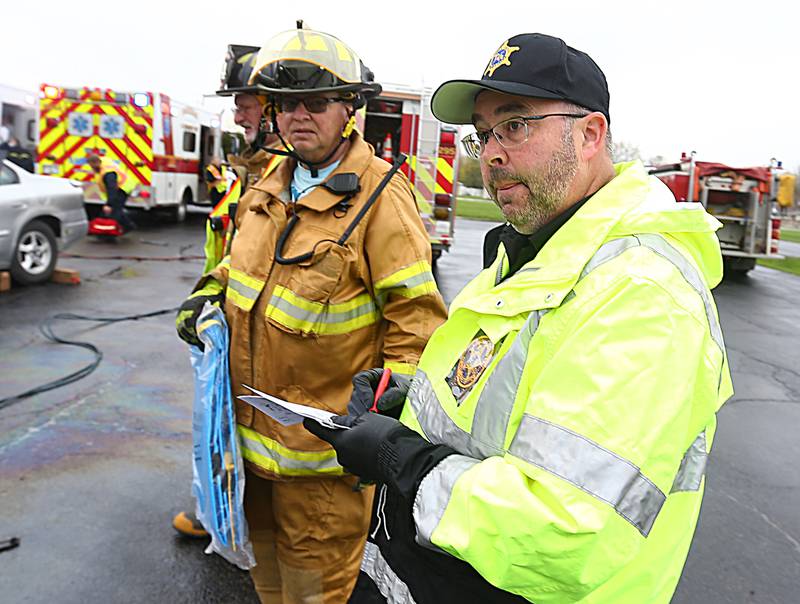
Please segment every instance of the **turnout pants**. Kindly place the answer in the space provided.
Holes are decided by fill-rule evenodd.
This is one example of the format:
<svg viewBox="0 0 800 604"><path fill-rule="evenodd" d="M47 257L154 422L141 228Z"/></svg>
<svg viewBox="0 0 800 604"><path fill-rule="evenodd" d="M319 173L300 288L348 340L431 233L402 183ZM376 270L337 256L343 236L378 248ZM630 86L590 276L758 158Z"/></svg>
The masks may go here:
<svg viewBox="0 0 800 604"><path fill-rule="evenodd" d="M357 479L351 476L301 479L289 481L267 480L247 470L246 475L244 508L257 565L250 572L257 593L262 604L340 604L346 602L358 576L370 515L374 486L356 492L352 489Z"/></svg>

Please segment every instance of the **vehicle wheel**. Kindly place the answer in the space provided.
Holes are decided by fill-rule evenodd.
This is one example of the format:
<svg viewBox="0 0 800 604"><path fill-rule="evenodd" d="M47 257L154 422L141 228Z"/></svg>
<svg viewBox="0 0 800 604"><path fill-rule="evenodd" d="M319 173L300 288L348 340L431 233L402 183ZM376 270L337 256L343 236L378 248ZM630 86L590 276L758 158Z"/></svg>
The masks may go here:
<svg viewBox="0 0 800 604"><path fill-rule="evenodd" d="M181 223L186 220L188 204L192 202L192 194L190 189L185 189L181 201L177 206L170 208L169 212L170 220L175 223Z"/></svg>
<svg viewBox="0 0 800 604"><path fill-rule="evenodd" d="M432 261L431 265L433 273L436 278L438 271L438 261L442 254L442 250L437 248L432 248Z"/></svg>
<svg viewBox="0 0 800 604"><path fill-rule="evenodd" d="M55 235L52 229L43 222L35 220L24 227L16 245L10 269L11 275L15 282L25 285L40 283L47 281L52 275L57 259L58 249Z"/></svg>
<svg viewBox="0 0 800 604"><path fill-rule="evenodd" d="M754 258L732 257L725 257L723 260L724 275L735 279L738 278L744 278L750 270L754 269L756 265L756 261Z"/></svg>

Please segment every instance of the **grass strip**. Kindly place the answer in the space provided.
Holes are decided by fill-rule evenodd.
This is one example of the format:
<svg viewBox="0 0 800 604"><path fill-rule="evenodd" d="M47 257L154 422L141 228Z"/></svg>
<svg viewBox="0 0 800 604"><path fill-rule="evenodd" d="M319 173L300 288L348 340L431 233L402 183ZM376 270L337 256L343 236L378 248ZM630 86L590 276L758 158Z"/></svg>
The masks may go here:
<svg viewBox="0 0 800 604"><path fill-rule="evenodd" d="M497 222L504 222L505 220L501 211L492 201L481 200L459 197L456 204L456 216L470 219Z"/></svg>
<svg viewBox="0 0 800 604"><path fill-rule="evenodd" d="M782 228L780 232L781 240L783 240L796 243L800 243L800 230L784 229Z"/></svg>
<svg viewBox="0 0 800 604"><path fill-rule="evenodd" d="M800 276L800 258L796 257L787 257L783 259L758 259L758 265L777 270Z"/></svg>

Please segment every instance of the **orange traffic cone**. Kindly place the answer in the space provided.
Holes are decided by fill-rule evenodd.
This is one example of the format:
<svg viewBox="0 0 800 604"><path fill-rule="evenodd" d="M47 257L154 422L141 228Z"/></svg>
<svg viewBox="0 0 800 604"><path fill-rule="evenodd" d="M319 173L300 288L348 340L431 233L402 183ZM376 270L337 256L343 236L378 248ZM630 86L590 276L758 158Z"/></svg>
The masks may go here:
<svg viewBox="0 0 800 604"><path fill-rule="evenodd" d="M384 140L382 153L381 158L391 163L393 161L392 138L390 133L387 133L386 137Z"/></svg>

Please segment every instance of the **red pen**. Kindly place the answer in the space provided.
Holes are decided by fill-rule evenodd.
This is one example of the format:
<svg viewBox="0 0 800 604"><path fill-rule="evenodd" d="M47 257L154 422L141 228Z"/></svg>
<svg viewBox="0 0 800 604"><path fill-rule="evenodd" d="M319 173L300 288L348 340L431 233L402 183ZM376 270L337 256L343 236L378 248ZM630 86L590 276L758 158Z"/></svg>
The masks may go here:
<svg viewBox="0 0 800 604"><path fill-rule="evenodd" d="M372 412L378 412L377 404L379 399L385 392L392 374L391 369L385 368L383 372L376 389L373 404L369 411Z"/></svg>

